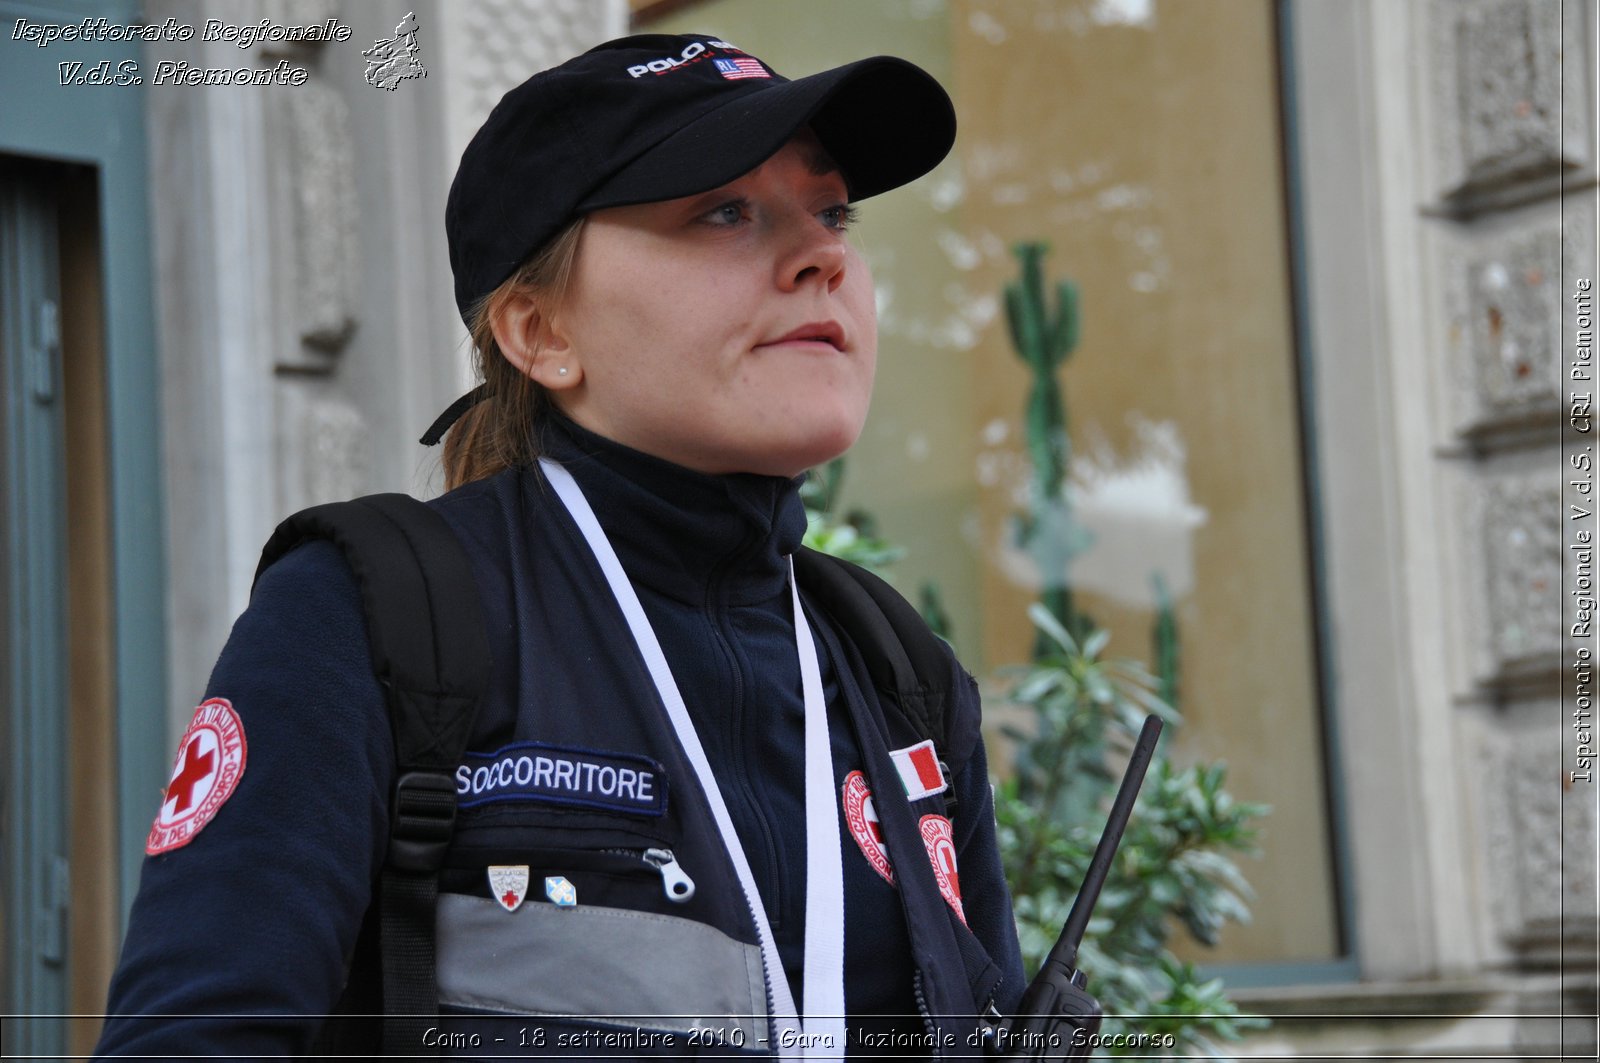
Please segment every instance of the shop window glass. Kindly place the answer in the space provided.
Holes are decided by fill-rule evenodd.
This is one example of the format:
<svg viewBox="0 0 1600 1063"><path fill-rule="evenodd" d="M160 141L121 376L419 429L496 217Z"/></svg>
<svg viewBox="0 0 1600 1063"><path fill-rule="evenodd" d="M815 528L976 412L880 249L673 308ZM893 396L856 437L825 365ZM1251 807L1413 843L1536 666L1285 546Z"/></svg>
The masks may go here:
<svg viewBox="0 0 1600 1063"><path fill-rule="evenodd" d="M1051 246L1047 272L1080 284L1083 339L1062 375L1071 425L1076 510L1093 541L1069 566L1080 605L1113 633L1110 653L1150 660L1158 577L1175 604L1182 654L1180 707L1187 720L1171 753L1177 762L1226 760L1233 794L1273 806L1261 827L1262 858L1241 863L1258 893L1250 926L1228 926L1218 949L1189 952L1205 963L1319 962L1343 955L1324 762L1279 110L1278 60L1273 6L1264 0L811 0L801 5L709 0L643 16L649 31L714 33L747 46L785 73L806 73L880 52L904 56L927 68L952 91L961 127L954 156L914 188L865 204L858 234L879 286L880 374L868 432L847 459L844 504L871 511L882 534L908 549L894 579L908 593L936 582L964 662L981 675L1027 659L1034 638L1024 610L1037 591L1031 561L1009 546L1007 519L1024 505L1028 483L1021 415L1029 377L1008 343L1000 292L1017 271L1013 245L1041 239Z"/></svg>

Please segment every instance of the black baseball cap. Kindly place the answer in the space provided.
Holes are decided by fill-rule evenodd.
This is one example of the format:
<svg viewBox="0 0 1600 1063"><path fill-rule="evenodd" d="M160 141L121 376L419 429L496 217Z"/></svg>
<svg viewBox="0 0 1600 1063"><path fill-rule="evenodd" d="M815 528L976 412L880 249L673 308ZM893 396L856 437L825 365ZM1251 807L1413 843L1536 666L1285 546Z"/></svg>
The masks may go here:
<svg viewBox="0 0 1600 1063"><path fill-rule="evenodd" d="M949 151L955 136L955 113L946 92L930 75L905 60L880 55L791 81L737 46L705 34L647 34L615 39L528 79L502 98L465 149L447 199L446 226L458 308L470 325L470 310L573 219L592 210L683 197L712 189L742 176L775 154L801 127L808 125L840 168L853 201L908 183L932 169Z"/></svg>

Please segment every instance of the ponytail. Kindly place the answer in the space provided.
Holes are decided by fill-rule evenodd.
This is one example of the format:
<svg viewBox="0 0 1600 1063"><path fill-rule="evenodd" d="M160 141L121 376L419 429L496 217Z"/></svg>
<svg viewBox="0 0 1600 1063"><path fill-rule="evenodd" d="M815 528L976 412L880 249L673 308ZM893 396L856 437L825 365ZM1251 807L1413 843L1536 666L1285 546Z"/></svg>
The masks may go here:
<svg viewBox="0 0 1600 1063"><path fill-rule="evenodd" d="M493 334L493 323L511 300L520 296L531 298L547 313L560 305L570 284L583 223L581 216L560 232L502 284L476 304L469 329L476 375L485 387L485 398L470 408L453 424L443 442L443 463L446 490L516 467L533 464L539 457L537 427L550 399L547 391L505 358Z"/></svg>

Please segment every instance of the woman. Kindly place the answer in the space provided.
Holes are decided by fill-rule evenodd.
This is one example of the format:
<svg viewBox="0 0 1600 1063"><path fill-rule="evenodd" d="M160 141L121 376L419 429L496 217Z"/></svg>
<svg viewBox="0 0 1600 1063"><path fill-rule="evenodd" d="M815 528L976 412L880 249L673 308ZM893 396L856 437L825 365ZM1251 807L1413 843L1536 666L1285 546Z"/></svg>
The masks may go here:
<svg viewBox="0 0 1600 1063"><path fill-rule="evenodd" d="M467 549L490 638L491 678L457 775L457 819L439 886L437 980L443 1016L416 1048L474 1047L478 1054L642 1055L746 1052L978 1055L983 1015L1009 1011L1023 986L998 856L973 681L941 650L953 703L933 741L892 706L838 618L797 596L790 562L805 529L799 477L852 445L867 414L877 346L872 281L846 234L855 201L921 176L949 151L955 122L945 93L915 66L881 56L790 83L734 45L708 37L647 35L609 42L508 92L465 151L445 214L458 302L486 383L442 418L450 492L432 504ZM360 592L336 548L313 542L266 571L219 662L198 720L237 738L237 750L185 740L155 829L109 1012L187 1018L108 1021L102 1053L303 1053L349 982L370 978L357 945L385 856L396 755L363 632ZM204 819L181 811L198 779L208 779ZM220 783L206 755L237 767Z"/></svg>

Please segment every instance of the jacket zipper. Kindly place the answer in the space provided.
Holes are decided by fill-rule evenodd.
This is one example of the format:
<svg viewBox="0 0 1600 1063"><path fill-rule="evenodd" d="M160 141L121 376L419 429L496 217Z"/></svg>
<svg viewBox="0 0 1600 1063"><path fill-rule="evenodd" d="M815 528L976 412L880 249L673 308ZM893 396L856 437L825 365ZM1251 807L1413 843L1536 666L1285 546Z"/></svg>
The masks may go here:
<svg viewBox="0 0 1600 1063"><path fill-rule="evenodd" d="M943 1054L939 1040L938 1030L931 1015L924 992L922 971L919 967L913 971L914 977L913 982L914 994L918 1010L929 1038L929 1043L932 1047L932 1058L940 1058Z"/></svg>
<svg viewBox="0 0 1600 1063"><path fill-rule="evenodd" d="M615 848L601 851L637 858L660 873L663 884L663 891L667 899L675 903L686 903L695 894L696 886L692 879L677 861L674 853L669 849L655 848L640 850Z"/></svg>
<svg viewBox="0 0 1600 1063"><path fill-rule="evenodd" d="M776 1041L775 1010L775 1000L773 990L773 974L768 965L765 950L761 949L762 960L763 986L767 1011L767 1034L765 1038L769 1046L769 1055L775 1059L781 1055ZM752 927L757 928L758 948L759 948L759 922L751 895L740 885L741 891L744 895Z"/></svg>

